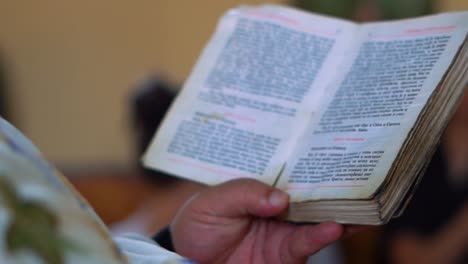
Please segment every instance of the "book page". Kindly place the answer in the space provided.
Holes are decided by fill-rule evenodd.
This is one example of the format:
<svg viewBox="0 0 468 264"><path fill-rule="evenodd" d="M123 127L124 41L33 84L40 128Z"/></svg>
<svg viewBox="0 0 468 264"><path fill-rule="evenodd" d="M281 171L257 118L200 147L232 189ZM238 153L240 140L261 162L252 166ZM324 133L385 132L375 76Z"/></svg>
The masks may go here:
<svg viewBox="0 0 468 264"><path fill-rule="evenodd" d="M319 120L310 124L303 136L293 157L286 167L284 174L277 186L288 191L294 201L329 199L346 199L369 198L383 182L390 168L422 109L439 83L466 37L468 29L468 12L462 12L394 22L364 24L360 29L359 38L363 41L355 54L350 54L351 59L344 78L331 84L327 105L320 114Z"/></svg>
<svg viewBox="0 0 468 264"><path fill-rule="evenodd" d="M351 41L356 25L342 20L313 15L293 9L274 6L244 7L231 10L222 18L214 35L203 52L182 91L171 108L155 138L143 159L144 165L178 176L205 183L214 184L237 178L255 178L270 184L274 183L291 151L292 147L310 119L318 110L321 94L325 92L331 72L345 55L344 49Z"/></svg>

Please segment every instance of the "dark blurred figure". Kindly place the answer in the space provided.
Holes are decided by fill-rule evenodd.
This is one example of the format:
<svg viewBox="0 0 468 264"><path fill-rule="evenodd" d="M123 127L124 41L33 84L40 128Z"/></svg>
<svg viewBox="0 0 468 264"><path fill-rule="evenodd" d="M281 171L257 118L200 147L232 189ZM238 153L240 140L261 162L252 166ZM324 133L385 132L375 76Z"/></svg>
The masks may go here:
<svg viewBox="0 0 468 264"><path fill-rule="evenodd" d="M138 178L141 182L141 191L147 193L146 198L141 204L127 219L112 226L111 230L115 233L131 232L138 233L145 235L152 235L165 226L168 225L178 209L189 197L202 188L202 186L193 182L173 177L164 173L147 169L143 167L140 160L142 155L151 142L154 135L176 95L178 87L161 77L153 77L139 84L130 96L131 108L131 119L134 130L134 144L136 148L136 155L135 159L136 163Z"/></svg>
<svg viewBox="0 0 468 264"><path fill-rule="evenodd" d="M9 120L7 114L7 96L6 91L7 87L6 68L6 64L4 59L1 53L0 54L0 116L1 116L5 119Z"/></svg>
<svg viewBox="0 0 468 264"><path fill-rule="evenodd" d="M131 96L131 119L133 123L136 152L136 156L137 165L136 165L149 182L156 184L173 184L179 181L177 178L158 172L144 168L139 160L144 152L145 152L171 104L175 98L178 87L160 77L154 77L144 82L135 90Z"/></svg>
<svg viewBox="0 0 468 264"><path fill-rule="evenodd" d="M383 227L382 263L412 264L423 263L429 264L434 263L468 263L468 94L465 94L461 104L446 131L440 146L433 157L425 175L403 215Z"/></svg>

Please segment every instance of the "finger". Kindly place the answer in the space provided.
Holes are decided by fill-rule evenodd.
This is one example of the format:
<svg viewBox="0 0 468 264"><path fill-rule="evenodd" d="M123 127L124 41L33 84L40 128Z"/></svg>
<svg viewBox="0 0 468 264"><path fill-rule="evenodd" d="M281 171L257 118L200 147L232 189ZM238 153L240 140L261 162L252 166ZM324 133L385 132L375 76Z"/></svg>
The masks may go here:
<svg viewBox="0 0 468 264"><path fill-rule="evenodd" d="M197 198L197 203L205 213L209 213L225 217L239 217L247 215L251 215L263 217L269 217L277 215L287 208L289 199L288 195L282 191L253 179L237 179L211 188L199 194Z"/></svg>
<svg viewBox="0 0 468 264"><path fill-rule="evenodd" d="M307 257L316 253L323 248L341 238L344 232L344 227L340 224L332 222L327 222L316 225L308 225L297 228L286 241L287 247L282 256L283 263L296 263L300 260L306 259Z"/></svg>

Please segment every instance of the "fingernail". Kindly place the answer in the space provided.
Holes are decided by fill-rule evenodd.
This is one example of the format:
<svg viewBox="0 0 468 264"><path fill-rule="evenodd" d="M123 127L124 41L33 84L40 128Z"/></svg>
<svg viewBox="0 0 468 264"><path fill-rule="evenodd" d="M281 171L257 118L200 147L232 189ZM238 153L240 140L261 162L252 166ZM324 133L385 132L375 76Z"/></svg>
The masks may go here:
<svg viewBox="0 0 468 264"><path fill-rule="evenodd" d="M278 206L282 205L287 202L288 197L286 193L283 192L278 190L274 190L270 195L269 197L269 201L270 205L274 206Z"/></svg>

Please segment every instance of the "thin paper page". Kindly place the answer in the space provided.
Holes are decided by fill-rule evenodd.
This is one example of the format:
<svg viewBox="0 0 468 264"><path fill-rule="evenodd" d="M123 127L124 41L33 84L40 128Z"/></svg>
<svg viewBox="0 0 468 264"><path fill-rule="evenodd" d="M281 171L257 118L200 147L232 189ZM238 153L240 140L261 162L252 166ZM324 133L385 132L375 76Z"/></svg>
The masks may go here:
<svg viewBox="0 0 468 264"><path fill-rule="evenodd" d="M419 114L443 76L465 38L468 30L468 13L464 12L388 23L376 23L363 25L360 33L362 41L360 48L348 68L345 78L330 87L330 91L336 91L321 114L318 122L310 125L300 141L305 144L299 145L278 186L288 191L294 201L329 199L344 199L367 198L371 196L384 180L390 168Z"/></svg>
<svg viewBox="0 0 468 264"><path fill-rule="evenodd" d="M256 8L245 7L232 10L223 17L215 34L204 51L182 92L171 109L156 137L144 157L144 163L148 166L179 176L210 184L214 184L235 178L255 178L271 184L276 180L277 176L290 153L291 146L310 118L318 108L317 100L324 91L330 76L324 75L324 69L332 67L342 54L337 43L348 43L355 25L345 21L317 16L313 16L297 10L272 6L264 6Z"/></svg>

